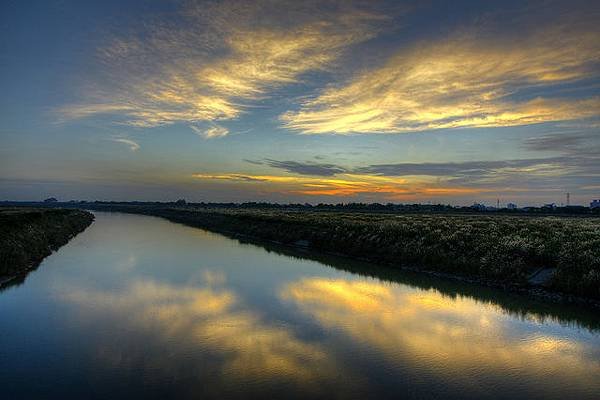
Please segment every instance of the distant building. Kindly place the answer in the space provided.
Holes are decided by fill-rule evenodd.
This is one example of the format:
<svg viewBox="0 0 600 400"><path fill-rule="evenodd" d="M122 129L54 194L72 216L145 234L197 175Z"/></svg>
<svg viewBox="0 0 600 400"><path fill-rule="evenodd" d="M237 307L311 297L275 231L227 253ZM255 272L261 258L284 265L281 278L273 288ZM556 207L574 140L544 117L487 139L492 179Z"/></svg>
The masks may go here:
<svg viewBox="0 0 600 400"><path fill-rule="evenodd" d="M52 197L51 197L46 199L45 198L44 203L54 203L59 201L56 198Z"/></svg>
<svg viewBox="0 0 600 400"><path fill-rule="evenodd" d="M512 210L514 210L518 208L517 205L518 204L512 203L508 203L507 205L507 209Z"/></svg>
<svg viewBox="0 0 600 400"><path fill-rule="evenodd" d="M600 199L596 199L598 200L593 200L590 204L590 208L594 209L596 208L600 208Z"/></svg>
<svg viewBox="0 0 600 400"><path fill-rule="evenodd" d="M488 208L483 204L479 203L475 203L470 207L473 209L479 211L484 211Z"/></svg>

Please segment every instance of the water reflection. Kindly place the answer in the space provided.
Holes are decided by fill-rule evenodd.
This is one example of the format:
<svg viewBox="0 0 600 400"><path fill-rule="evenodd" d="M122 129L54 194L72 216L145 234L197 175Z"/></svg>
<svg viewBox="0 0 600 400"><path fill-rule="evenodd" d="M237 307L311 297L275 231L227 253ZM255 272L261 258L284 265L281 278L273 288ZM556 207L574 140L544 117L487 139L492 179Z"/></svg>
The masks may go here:
<svg viewBox="0 0 600 400"><path fill-rule="evenodd" d="M246 245L223 236L145 216L100 213L91 227L45 262L22 283L0 293L0 382L2 398L157 398L382 398L597 398L600 391L600 340L598 315L577 308L532 302L521 297L475 286L390 270L335 257L268 246Z"/></svg>
<svg viewBox="0 0 600 400"><path fill-rule="evenodd" d="M483 305L489 305L498 307L506 314L527 321L538 323L557 323L566 327L582 328L595 332L600 332L600 321L597 310L566 303L553 303L493 288L456 280L441 278L426 274L377 265L324 253L311 252L284 246L244 239L237 239L240 243L263 247L269 252L295 258L301 260L314 260L337 270L346 271L365 278L374 278L379 282L405 285L425 290L435 290L449 299L464 298L469 298Z"/></svg>
<svg viewBox="0 0 600 400"><path fill-rule="evenodd" d="M248 310L233 289L225 287L226 277L222 272L206 270L202 272L203 286L189 286L168 284L150 280L139 280L118 291L99 291L92 288L63 288L64 300L73 303L80 309L86 309L87 314L96 312L114 314L110 317L116 321L127 321L137 330L141 329L159 334L164 341L183 341L200 349L216 352L223 359L219 361L223 379L251 382L255 384L273 384L279 381L299 386L308 393L319 389L318 385L333 379L343 371L320 344L300 340L285 325L274 325L266 323L258 312Z"/></svg>
<svg viewBox="0 0 600 400"><path fill-rule="evenodd" d="M554 390L568 387L587 395L600 393L600 352L597 338L590 337L577 341L561 336L567 333L560 326L548 327L520 325L510 321L500 307L491 304L483 305L469 298L449 298L434 290L421 290L373 281L314 278L301 279L282 288L281 299L292 302L304 313L317 320L322 326L348 335L354 340L377 350L392 363L420 371L427 370L451 378L454 384L469 386L471 380L486 376L510 376L516 386L526 377L547 382L538 389L552 395Z"/></svg>

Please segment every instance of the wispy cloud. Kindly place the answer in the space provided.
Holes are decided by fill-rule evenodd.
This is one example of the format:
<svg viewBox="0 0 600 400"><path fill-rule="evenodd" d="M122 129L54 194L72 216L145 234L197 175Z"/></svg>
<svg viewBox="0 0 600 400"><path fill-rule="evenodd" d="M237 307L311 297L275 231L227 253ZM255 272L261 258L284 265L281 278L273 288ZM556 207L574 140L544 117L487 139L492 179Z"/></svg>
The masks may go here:
<svg viewBox="0 0 600 400"><path fill-rule="evenodd" d="M464 178L472 179L473 182L485 179L496 179L500 176L506 177L510 174L519 174L530 178L544 176L561 176L580 169L588 164L584 158L576 158L565 155L554 157L523 159L479 161L407 163L373 164L365 166L350 168L335 164L298 161L282 161L266 159L260 164L295 174L322 177L341 175L389 177L429 177L453 179Z"/></svg>
<svg viewBox="0 0 600 400"><path fill-rule="evenodd" d="M556 135L527 139L524 145L535 151L544 151L548 148L555 149L558 155L550 157L500 160L490 160L447 162L395 163L348 167L330 163L318 163L310 161L283 161L268 159L257 161L247 160L253 164L285 171L285 175L231 173L215 174L194 174L195 179L245 185L264 192L318 196L360 196L373 199L402 200L428 198L468 197L506 193L534 193L559 192L566 190L588 190L600 180L597 170L599 157L580 148L593 148L594 135L583 134L577 139L567 140Z"/></svg>
<svg viewBox="0 0 600 400"><path fill-rule="evenodd" d="M111 138L110 140L114 142L121 143L127 145L132 152L139 150L141 146L136 142L130 139L122 138Z"/></svg>
<svg viewBox="0 0 600 400"><path fill-rule="evenodd" d="M524 141L524 147L529 150L538 151L555 152L576 157L580 159L590 157L600 161L600 134L595 130L590 131L578 131L554 134L549 134L537 137L530 138Z"/></svg>
<svg viewBox="0 0 600 400"><path fill-rule="evenodd" d="M469 33L461 32L448 39L419 43L392 56L385 65L360 73L344 85L327 88L317 97L304 102L299 110L288 112L281 116L284 126L307 134L364 132L369 133L384 132L393 133L448 128L473 127L499 127L588 118L600 116L600 98L574 94L569 97L547 94L544 90L567 84L581 90L586 89L583 80L600 77L600 50L599 31L593 17L580 15L576 18L549 21L543 26L522 29L518 40L505 34L487 35L485 31L473 29Z"/></svg>
<svg viewBox="0 0 600 400"><path fill-rule="evenodd" d="M198 135L206 139L209 139L227 136L229 132L229 130L221 126L215 125L205 129L200 128L193 125L189 127Z"/></svg>
<svg viewBox="0 0 600 400"><path fill-rule="evenodd" d="M474 161L458 162L436 163L412 163L378 164L358 168L356 172L389 176L441 176L450 177L467 176L471 177L492 176L502 171L511 171L517 173L537 173L541 171L550 172L554 171L555 174L564 173L563 167L564 158L557 157L555 158L533 159L503 160L497 161Z"/></svg>
<svg viewBox="0 0 600 400"><path fill-rule="evenodd" d="M321 2L267 1L248 2L232 0L223 2L201 3L189 2L175 22L150 24L151 28L130 37L117 38L100 50L100 57L106 76L103 84L96 84L82 103L67 106L61 110L64 117L77 118L104 113L121 115L127 124L143 127L149 127L179 122L219 121L238 117L243 113L248 102L262 99L275 88L297 82L305 72L327 69L348 46L372 38L385 18L366 7L347 2L331 1L326 8Z"/></svg>
<svg viewBox="0 0 600 400"><path fill-rule="evenodd" d="M231 183L239 183L253 185L260 185L264 189L279 193L313 196L343 196L350 197L359 195L366 196L377 196L388 200L413 198L419 195L435 196L460 195L490 191L486 188L482 189L455 186L450 188L424 179L418 179L347 173L341 174L334 178L301 176L257 175L228 173L220 174L210 174L198 173L193 175L194 178L205 181L219 181Z"/></svg>
<svg viewBox="0 0 600 400"><path fill-rule="evenodd" d="M531 150L540 151L563 151L567 148L579 145L585 139L589 138L590 133L586 132L587 133L563 134L553 134L530 138L525 141L525 147Z"/></svg>
<svg viewBox="0 0 600 400"><path fill-rule="evenodd" d="M263 163L273 168L281 169L289 172L303 175L322 176L331 176L349 171L341 166L329 163L304 162L296 161L281 161L270 159L265 159Z"/></svg>

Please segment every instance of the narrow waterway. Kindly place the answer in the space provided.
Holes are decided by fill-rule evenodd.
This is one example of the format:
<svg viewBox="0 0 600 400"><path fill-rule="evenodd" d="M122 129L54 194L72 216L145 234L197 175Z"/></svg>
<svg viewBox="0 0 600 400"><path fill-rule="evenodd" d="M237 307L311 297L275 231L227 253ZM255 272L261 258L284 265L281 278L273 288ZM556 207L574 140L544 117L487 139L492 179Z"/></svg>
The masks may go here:
<svg viewBox="0 0 600 400"><path fill-rule="evenodd" d="M98 212L92 226L50 257L21 283L0 291L0 398L12 399L227 398L273 397L396 398L518 398L600 399L600 316L590 310L535 302L521 297L472 285L433 279L422 275L396 273L343 259L241 243L226 237L152 217Z"/></svg>

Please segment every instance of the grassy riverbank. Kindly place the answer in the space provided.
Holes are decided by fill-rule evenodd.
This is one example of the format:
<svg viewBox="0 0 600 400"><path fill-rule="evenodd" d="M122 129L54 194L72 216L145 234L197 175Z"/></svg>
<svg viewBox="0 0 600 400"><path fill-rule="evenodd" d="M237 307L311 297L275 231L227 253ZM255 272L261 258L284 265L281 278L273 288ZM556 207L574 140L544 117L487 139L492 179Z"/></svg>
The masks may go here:
<svg viewBox="0 0 600 400"><path fill-rule="evenodd" d="M0 279L5 279L9 277L21 274L35 267L47 256L65 244L73 237L91 224L94 218L91 213L73 209L46 209L24 208L0 208Z"/></svg>
<svg viewBox="0 0 600 400"><path fill-rule="evenodd" d="M535 271L544 268L552 272L545 286L550 290L600 300L600 222L599 218L463 215L427 215L308 212L293 212L250 210L227 210L132 206L113 209L163 217L173 221L214 231L240 235L333 253L396 267L407 267L460 276L476 280L517 287L529 287L528 279Z"/></svg>

